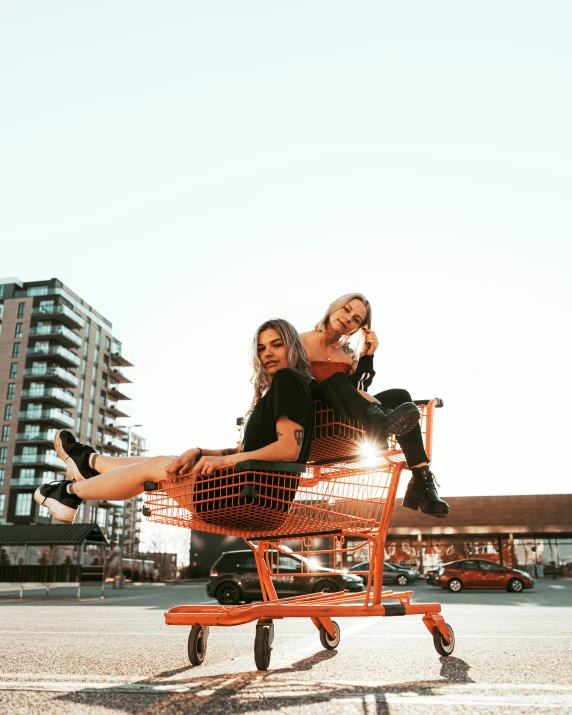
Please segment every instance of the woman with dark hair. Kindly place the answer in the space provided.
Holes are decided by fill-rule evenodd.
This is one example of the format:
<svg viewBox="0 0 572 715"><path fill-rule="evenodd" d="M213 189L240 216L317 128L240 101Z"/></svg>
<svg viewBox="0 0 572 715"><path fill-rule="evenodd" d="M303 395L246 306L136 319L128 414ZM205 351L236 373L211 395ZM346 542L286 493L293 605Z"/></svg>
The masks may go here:
<svg viewBox="0 0 572 715"><path fill-rule="evenodd" d="M34 495L36 502L46 507L54 518L67 523L72 523L82 500L127 500L145 492L145 482L158 482L166 478L189 473L205 478L221 467L232 467L239 462L250 460L292 463L307 461L312 437L313 402L309 387L312 380L306 355L298 334L291 324L281 318L265 322L259 327L254 337L251 357L254 371L252 380L255 392L241 447L215 450L192 448L177 457L170 456L123 458L110 457L96 453L90 446L79 443L70 431L60 429L54 440L56 451L65 464L68 479L45 484L37 489Z"/></svg>
<svg viewBox="0 0 572 715"><path fill-rule="evenodd" d="M402 505L439 518L447 517L449 505L439 497L434 476L430 470L429 459L425 451L419 421L419 412L407 390L392 389L381 392L372 397L367 392L375 374L373 367L373 356L379 344L375 333L371 330L372 310L369 301L361 293L350 293L342 296L331 303L320 321L309 331L300 336L311 364L312 373L318 384L313 391L314 396L327 402L345 417L362 422L368 435L384 448L387 436L393 434L401 447L412 474ZM350 348L350 339L358 334L360 338L359 354Z"/></svg>

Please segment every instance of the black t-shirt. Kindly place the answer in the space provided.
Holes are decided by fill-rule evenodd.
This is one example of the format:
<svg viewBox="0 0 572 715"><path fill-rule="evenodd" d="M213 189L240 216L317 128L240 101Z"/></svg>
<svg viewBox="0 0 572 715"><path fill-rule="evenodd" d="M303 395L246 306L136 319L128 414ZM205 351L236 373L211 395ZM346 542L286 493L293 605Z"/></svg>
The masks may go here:
<svg viewBox="0 0 572 715"><path fill-rule="evenodd" d="M284 416L302 426L304 430L303 442L299 457L296 462L305 463L309 456L312 437L313 413L313 402L308 383L300 373L290 368L283 368L274 375L270 388L266 394L260 399L249 418L245 430L243 442L243 451L248 452L259 449L277 441L276 428L276 422L279 418Z"/></svg>

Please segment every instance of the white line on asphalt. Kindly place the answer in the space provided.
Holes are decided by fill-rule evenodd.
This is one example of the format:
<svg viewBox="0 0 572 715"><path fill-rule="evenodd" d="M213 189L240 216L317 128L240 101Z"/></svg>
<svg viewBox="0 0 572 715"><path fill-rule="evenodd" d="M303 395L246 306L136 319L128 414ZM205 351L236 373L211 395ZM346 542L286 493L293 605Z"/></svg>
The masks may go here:
<svg viewBox="0 0 572 715"><path fill-rule="evenodd" d="M532 635L528 634L514 635L496 634L498 635L483 634L469 635L457 634L457 640L466 639L571 639L572 635ZM107 636L112 637L121 636L182 635L187 636L187 631L178 631L174 629L170 631L145 631L141 632L133 631L114 632L100 631L81 631L82 636L86 635ZM428 633L414 634L397 634L381 633L379 634L361 634L360 638L400 639L407 638L428 638ZM77 636L77 630L63 631L47 631L3 630L2 634L57 635L72 635ZM360 624L359 626L351 627L342 631L343 638L356 636L357 632L366 628L369 624ZM280 637L296 637L309 636L308 632L302 633L295 633L281 632ZM211 633L209 637L229 637L229 632L225 633ZM233 633L232 636L252 637L252 633Z"/></svg>

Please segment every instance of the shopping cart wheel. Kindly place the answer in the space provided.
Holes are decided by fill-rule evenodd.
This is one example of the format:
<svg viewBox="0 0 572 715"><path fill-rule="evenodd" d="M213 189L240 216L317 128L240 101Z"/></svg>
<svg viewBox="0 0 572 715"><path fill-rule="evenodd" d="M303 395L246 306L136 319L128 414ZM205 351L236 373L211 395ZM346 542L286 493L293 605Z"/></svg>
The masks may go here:
<svg viewBox="0 0 572 715"><path fill-rule="evenodd" d="M255 663L258 670L267 671L270 663L272 646L271 645L274 637L274 625L272 621L258 621L256 628L256 633L254 647L254 651Z"/></svg>
<svg viewBox="0 0 572 715"><path fill-rule="evenodd" d="M188 654L191 664L197 666L202 664L206 656L207 648L207 643L209 631L209 626L194 625L189 635L188 646Z"/></svg>
<svg viewBox="0 0 572 715"><path fill-rule="evenodd" d="M442 635L437 627L434 628L433 633L434 646L438 653L443 656L448 656L452 654L455 646L455 636L452 627L448 623L445 623L450 640L447 644Z"/></svg>
<svg viewBox="0 0 572 715"><path fill-rule="evenodd" d="M341 634L339 625L334 620L332 622L334 629L334 637L332 638L327 631L323 625L320 626L320 641L324 648L329 649L336 649L339 644L341 638Z"/></svg>

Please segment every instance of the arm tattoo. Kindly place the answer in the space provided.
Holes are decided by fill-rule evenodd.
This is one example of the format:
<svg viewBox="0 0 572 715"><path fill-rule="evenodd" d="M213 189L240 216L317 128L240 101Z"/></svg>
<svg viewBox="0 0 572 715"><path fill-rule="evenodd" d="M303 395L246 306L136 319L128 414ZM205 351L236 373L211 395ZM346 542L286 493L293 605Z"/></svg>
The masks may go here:
<svg viewBox="0 0 572 715"><path fill-rule="evenodd" d="M221 450L221 455L224 456L232 455L237 453L237 448L226 448Z"/></svg>
<svg viewBox="0 0 572 715"><path fill-rule="evenodd" d="M277 439L279 440L283 435L284 434L280 431L278 430L276 431Z"/></svg>
<svg viewBox="0 0 572 715"><path fill-rule="evenodd" d="M298 429L294 431L294 435L298 446L300 447L303 445L304 433L304 429Z"/></svg>

